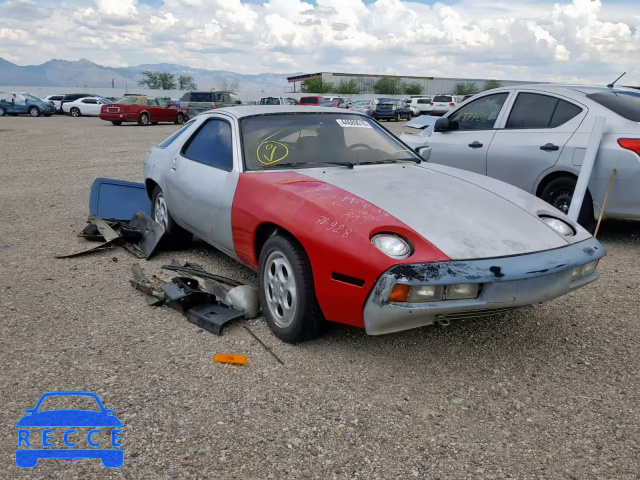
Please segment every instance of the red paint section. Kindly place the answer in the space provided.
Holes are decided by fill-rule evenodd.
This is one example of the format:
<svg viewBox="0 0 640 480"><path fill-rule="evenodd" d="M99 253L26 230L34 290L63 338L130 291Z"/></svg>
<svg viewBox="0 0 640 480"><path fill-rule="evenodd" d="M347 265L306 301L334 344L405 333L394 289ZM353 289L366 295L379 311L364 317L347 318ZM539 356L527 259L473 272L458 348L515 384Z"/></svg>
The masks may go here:
<svg viewBox="0 0 640 480"><path fill-rule="evenodd" d="M258 262L254 249L256 233L262 223L273 223L292 233L305 249L311 263L318 301L326 318L331 321L363 327L362 311L366 300L375 282L383 272L395 265L405 263L420 263L450 260L442 252L405 224L378 207L342 189L296 172L248 172L240 175L232 209L232 224L235 252L246 265L257 270ZM408 238L415 248L414 254L405 260L392 259L375 248L370 241L370 237L377 232L395 232ZM365 280L364 286L360 287L331 279L332 271Z"/></svg>

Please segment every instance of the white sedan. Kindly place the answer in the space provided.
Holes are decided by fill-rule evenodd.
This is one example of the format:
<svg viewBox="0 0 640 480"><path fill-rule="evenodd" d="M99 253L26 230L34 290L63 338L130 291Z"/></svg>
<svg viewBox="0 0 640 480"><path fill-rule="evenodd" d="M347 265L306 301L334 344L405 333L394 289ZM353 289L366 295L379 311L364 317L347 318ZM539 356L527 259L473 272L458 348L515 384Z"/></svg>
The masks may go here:
<svg viewBox="0 0 640 480"><path fill-rule="evenodd" d="M64 113L67 113L74 117L85 116L99 116L103 105L112 103L108 100L101 97L83 97L71 102L64 102L62 108Z"/></svg>

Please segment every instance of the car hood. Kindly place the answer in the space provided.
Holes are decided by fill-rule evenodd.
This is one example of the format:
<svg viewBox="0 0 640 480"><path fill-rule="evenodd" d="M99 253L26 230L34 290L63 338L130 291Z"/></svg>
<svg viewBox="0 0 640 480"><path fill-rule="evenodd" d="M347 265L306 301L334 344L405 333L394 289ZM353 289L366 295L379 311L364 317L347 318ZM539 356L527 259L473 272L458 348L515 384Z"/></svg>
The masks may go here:
<svg viewBox="0 0 640 480"><path fill-rule="evenodd" d="M332 168L304 171L307 175L345 190L388 212L421 235L451 259L460 260L518 255L558 248L588 238L589 234L578 226L568 221L578 233L569 239L558 234L537 217L541 212L567 220L565 216L534 196L497 181L478 175L447 167L432 168L429 164L398 163L391 165L367 166L356 166L352 169Z"/></svg>
<svg viewBox="0 0 640 480"><path fill-rule="evenodd" d="M88 410L66 409L45 411L23 416L16 424L17 427L122 427L122 423L116 416L96 411Z"/></svg>

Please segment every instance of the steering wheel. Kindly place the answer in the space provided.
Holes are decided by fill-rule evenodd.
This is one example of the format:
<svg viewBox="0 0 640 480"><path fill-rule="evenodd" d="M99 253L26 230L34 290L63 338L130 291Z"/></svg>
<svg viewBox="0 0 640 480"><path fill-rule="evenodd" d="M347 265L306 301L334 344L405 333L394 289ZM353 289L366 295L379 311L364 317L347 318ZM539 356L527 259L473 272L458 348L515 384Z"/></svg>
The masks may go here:
<svg viewBox="0 0 640 480"><path fill-rule="evenodd" d="M361 143L357 143L348 147L347 150L350 151L356 148L361 147L372 150L372 147L366 144Z"/></svg>

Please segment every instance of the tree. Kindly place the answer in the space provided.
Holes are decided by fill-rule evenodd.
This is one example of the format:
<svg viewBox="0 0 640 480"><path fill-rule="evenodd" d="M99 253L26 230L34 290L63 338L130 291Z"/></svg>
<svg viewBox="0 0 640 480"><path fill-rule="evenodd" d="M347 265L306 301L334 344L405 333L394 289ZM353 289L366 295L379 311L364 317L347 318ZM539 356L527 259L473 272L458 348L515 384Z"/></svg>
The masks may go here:
<svg viewBox="0 0 640 480"><path fill-rule="evenodd" d="M197 85L194 81L193 76L181 75L178 78L178 84L179 84L178 88L181 90L197 90Z"/></svg>
<svg viewBox="0 0 640 480"><path fill-rule="evenodd" d="M322 94L329 93L334 91L334 87L333 83L329 82L325 82L320 78L314 78L302 82L302 91L305 93L313 93Z"/></svg>
<svg viewBox="0 0 640 480"><path fill-rule="evenodd" d="M145 86L151 89L174 90L178 87L177 86L174 75L169 73L163 72L158 72L144 71L142 74L144 78L136 83L140 86Z"/></svg>
<svg viewBox="0 0 640 480"><path fill-rule="evenodd" d="M218 84L218 89L224 91L230 91L234 92L240 89L240 85L238 81L238 80L231 78L224 78L217 82Z"/></svg>
<svg viewBox="0 0 640 480"><path fill-rule="evenodd" d="M479 92L478 88L474 82L466 82L464 83L460 83L456 84L456 94L459 95L475 94Z"/></svg>
<svg viewBox="0 0 640 480"><path fill-rule="evenodd" d="M502 85L500 81L498 80L490 80L486 82L485 86L485 90L495 89L496 88L500 88Z"/></svg>
<svg viewBox="0 0 640 480"><path fill-rule="evenodd" d="M374 92L378 94L401 94L403 89L403 85L401 79L398 77L384 77L379 80L374 86Z"/></svg>
<svg viewBox="0 0 640 480"><path fill-rule="evenodd" d="M341 81L339 85L336 90L336 93L341 94L356 94L360 93L360 89L357 82L353 79L347 82Z"/></svg>
<svg viewBox="0 0 640 480"><path fill-rule="evenodd" d="M408 95L421 95L423 92L423 88L420 84L416 83L412 83L404 86L404 93Z"/></svg>

